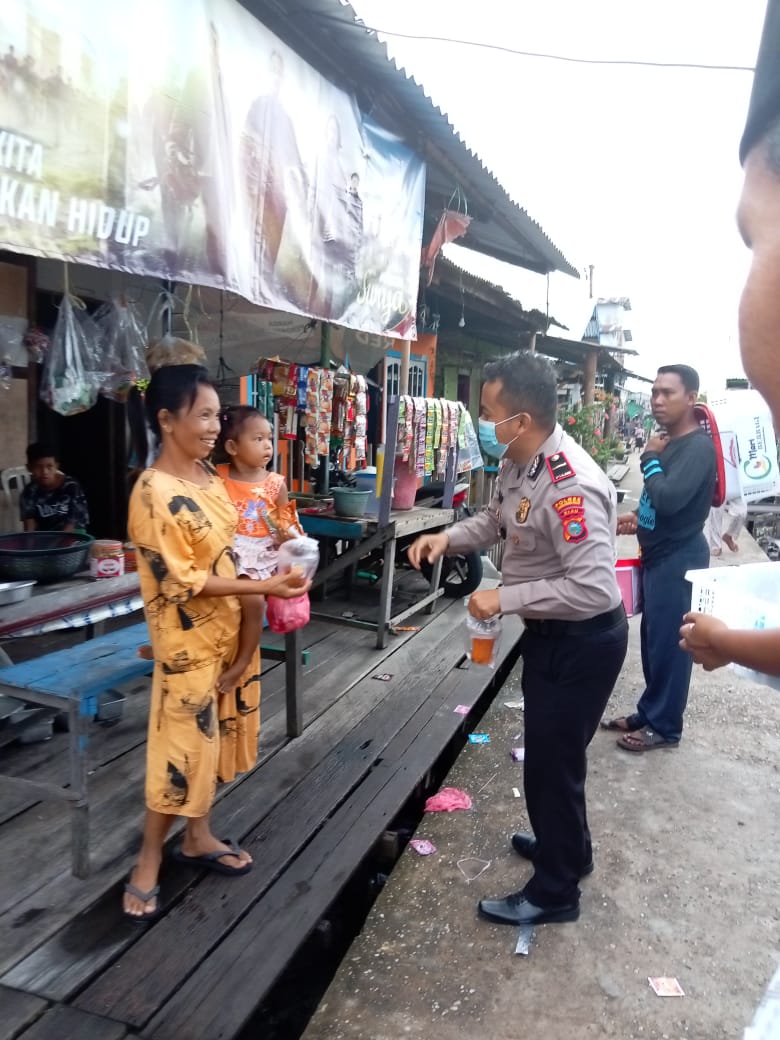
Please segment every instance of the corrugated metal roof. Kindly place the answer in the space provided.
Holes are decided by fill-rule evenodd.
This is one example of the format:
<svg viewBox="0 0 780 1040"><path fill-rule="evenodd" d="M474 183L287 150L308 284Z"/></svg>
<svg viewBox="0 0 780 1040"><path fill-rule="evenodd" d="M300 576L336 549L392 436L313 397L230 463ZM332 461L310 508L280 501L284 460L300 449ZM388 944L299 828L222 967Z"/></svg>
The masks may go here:
<svg viewBox="0 0 780 1040"><path fill-rule="evenodd" d="M557 270L579 278L579 271L569 262L534 220L512 200L493 174L463 140L446 115L426 94L422 86L389 58L385 44L358 19L350 4L339 0L240 0L244 7L328 79L357 96L360 107L388 129L401 134L427 162L426 223L435 222L457 185L466 196L472 222L462 246L543 274Z"/></svg>

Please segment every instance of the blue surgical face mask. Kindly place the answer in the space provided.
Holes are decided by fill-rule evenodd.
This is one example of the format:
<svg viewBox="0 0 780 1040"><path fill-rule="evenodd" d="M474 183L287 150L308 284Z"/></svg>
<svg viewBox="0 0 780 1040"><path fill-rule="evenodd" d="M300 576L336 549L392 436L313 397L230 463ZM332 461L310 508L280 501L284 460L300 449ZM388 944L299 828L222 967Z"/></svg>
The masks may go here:
<svg viewBox="0 0 780 1040"><path fill-rule="evenodd" d="M478 435L481 448L488 455L497 459L502 458L508 448L518 437L513 438L510 442L503 443L498 440L496 432L496 427L501 424L517 417L522 413L517 414L506 418L498 423L486 420L480 417L478 421Z"/></svg>

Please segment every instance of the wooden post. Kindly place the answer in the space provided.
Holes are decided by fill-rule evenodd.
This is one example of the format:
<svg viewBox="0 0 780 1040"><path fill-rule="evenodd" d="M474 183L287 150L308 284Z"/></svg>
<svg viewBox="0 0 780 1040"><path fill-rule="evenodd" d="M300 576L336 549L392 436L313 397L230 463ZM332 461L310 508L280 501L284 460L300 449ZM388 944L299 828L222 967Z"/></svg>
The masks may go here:
<svg viewBox="0 0 780 1040"><path fill-rule="evenodd" d="M401 355L399 385L399 394L403 395L409 393L409 376L411 349L411 345L409 340L402 340L400 343L400 351Z"/></svg>
<svg viewBox="0 0 780 1040"><path fill-rule="evenodd" d="M392 396L387 402L387 410L385 454L382 479L382 487L376 491L380 494L378 521L380 527L384 527L389 523L392 503L392 493L400 400L399 396Z"/></svg>
<svg viewBox="0 0 780 1040"><path fill-rule="evenodd" d="M584 384L583 388L584 404L589 405L594 403L598 348L594 347L593 349L588 349L584 362Z"/></svg>
<svg viewBox="0 0 780 1040"><path fill-rule="evenodd" d="M320 366L329 371L331 356L331 330L330 325L326 322L321 323L321 341ZM321 494L327 495L329 490L329 463L330 459L329 454L321 458L319 465L318 487Z"/></svg>

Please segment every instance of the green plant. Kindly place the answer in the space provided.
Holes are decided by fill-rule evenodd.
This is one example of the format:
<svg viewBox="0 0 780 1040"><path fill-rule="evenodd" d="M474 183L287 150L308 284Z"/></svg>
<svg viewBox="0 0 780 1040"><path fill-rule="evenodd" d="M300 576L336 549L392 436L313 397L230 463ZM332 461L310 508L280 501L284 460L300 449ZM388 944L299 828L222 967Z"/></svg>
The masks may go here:
<svg viewBox="0 0 780 1040"><path fill-rule="evenodd" d="M559 421L564 430L578 442L594 459L601 468L606 470L608 462L613 453L613 439L604 437L605 406L602 402L573 409L565 409L560 413Z"/></svg>

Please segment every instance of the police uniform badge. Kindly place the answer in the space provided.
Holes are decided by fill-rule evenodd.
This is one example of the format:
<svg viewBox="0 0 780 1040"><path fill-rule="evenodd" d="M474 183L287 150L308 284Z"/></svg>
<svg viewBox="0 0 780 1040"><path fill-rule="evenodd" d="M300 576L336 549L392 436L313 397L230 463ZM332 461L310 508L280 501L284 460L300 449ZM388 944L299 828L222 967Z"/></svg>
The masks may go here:
<svg viewBox="0 0 780 1040"><path fill-rule="evenodd" d="M561 481L577 475L563 452L558 452L546 458L546 465L552 481L555 485Z"/></svg>
<svg viewBox="0 0 780 1040"><path fill-rule="evenodd" d="M522 497L518 505L516 512L516 522L521 525L525 523L528 517L530 511L531 505L530 499L526 497Z"/></svg>
<svg viewBox="0 0 780 1040"><path fill-rule="evenodd" d="M584 496L580 495L571 495L562 498L553 503L553 508L558 514L563 526L564 540L569 543L578 543L584 541L588 536L588 531L585 522Z"/></svg>

